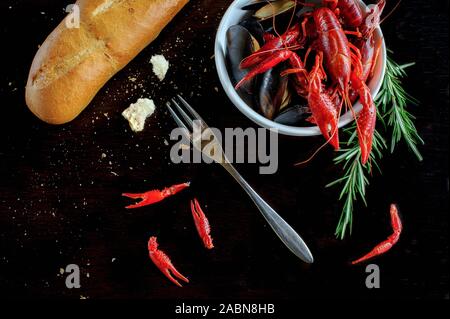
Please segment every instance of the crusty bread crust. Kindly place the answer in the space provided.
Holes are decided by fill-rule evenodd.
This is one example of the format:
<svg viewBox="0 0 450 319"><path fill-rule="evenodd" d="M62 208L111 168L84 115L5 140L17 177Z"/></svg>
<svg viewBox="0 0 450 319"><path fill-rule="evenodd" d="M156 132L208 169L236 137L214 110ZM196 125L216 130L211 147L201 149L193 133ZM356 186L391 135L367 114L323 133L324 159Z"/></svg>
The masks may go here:
<svg viewBox="0 0 450 319"><path fill-rule="evenodd" d="M63 124L71 121L81 113L110 78L124 67L158 36L161 31L189 0L80 0L75 3L79 6L81 19L80 28L68 28L64 20L48 37L39 49L32 64L26 88L26 102L30 110L43 121L52 124Z"/></svg>

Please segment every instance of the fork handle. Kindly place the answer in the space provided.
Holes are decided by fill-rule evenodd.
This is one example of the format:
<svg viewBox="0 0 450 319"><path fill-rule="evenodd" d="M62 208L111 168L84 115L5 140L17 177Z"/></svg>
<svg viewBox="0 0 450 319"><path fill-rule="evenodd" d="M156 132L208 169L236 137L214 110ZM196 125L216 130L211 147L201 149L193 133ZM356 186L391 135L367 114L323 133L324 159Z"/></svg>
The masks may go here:
<svg viewBox="0 0 450 319"><path fill-rule="evenodd" d="M307 263L313 263L313 256L305 243L298 233L273 209L262 199L238 172L230 162L223 162L222 165L234 178L243 188L253 201L271 227L286 246L298 257Z"/></svg>

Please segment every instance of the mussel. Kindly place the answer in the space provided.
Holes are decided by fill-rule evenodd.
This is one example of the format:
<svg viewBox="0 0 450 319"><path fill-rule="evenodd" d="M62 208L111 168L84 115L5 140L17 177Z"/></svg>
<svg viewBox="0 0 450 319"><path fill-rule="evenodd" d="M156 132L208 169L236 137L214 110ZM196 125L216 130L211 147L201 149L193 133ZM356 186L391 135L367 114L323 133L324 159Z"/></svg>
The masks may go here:
<svg viewBox="0 0 450 319"><path fill-rule="evenodd" d="M296 126L297 125L303 121L305 121L310 115L311 114L308 106L304 105L293 105L295 106L290 106L284 109L274 118L274 122L281 124L292 126Z"/></svg>
<svg viewBox="0 0 450 319"><path fill-rule="evenodd" d="M249 71L244 69L244 70L239 67L242 60L260 48L260 46L258 42L247 29L240 25L234 25L229 28L227 32L227 51L226 55L229 70L232 76L232 80L234 85L240 81ZM247 104L253 105L253 95L255 91L255 86L256 78L245 83L238 91L240 95Z"/></svg>
<svg viewBox="0 0 450 319"><path fill-rule="evenodd" d="M268 3L259 9L254 13L254 17L261 21L269 19L279 15L290 11L293 10L296 5L296 4L295 0L277 0L279 1L275 1Z"/></svg>
<svg viewBox="0 0 450 319"><path fill-rule="evenodd" d="M283 63L269 70L263 74L259 88L258 105L262 114L269 119L273 119L274 117L279 111L290 103L291 97L288 85L288 77L283 77L280 75L285 67Z"/></svg>
<svg viewBox="0 0 450 319"><path fill-rule="evenodd" d="M252 18L248 18L240 22L239 25L240 25L247 29L252 36L256 39L259 45L263 45L264 43L264 35L265 31L262 25L256 19Z"/></svg>
<svg viewBox="0 0 450 319"><path fill-rule="evenodd" d="M297 7L295 0L253 0L241 9L254 11L238 24L229 28L227 32L227 50L226 55L229 71L234 86L247 75L250 69L241 69L240 65L242 61L260 48L265 42L265 35L269 33L275 35L278 30L288 29L292 21L294 11ZM243 100L250 106L257 110L267 118L286 125L295 125L307 118L309 109L301 105L305 100L297 99L289 82L289 76L281 76L282 71L287 67L287 63L282 63L262 74L256 76L242 85L237 91ZM277 19L272 19L275 15Z"/></svg>

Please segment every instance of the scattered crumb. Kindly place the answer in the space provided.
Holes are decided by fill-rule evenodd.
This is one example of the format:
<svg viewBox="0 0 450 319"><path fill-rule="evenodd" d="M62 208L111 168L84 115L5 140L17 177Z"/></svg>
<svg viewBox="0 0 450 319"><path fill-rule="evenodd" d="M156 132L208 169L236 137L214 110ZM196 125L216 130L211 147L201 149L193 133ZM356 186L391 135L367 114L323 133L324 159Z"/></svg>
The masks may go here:
<svg viewBox="0 0 450 319"><path fill-rule="evenodd" d="M131 128L135 132L139 132L143 131L146 119L154 113L155 109L155 105L153 101L147 98L142 99L138 99L136 103L130 105L122 114L123 117L128 120Z"/></svg>
<svg viewBox="0 0 450 319"><path fill-rule="evenodd" d="M154 55L151 59L150 61L153 66L153 71L160 81L163 81L166 75L169 68L169 62L167 61L163 55Z"/></svg>

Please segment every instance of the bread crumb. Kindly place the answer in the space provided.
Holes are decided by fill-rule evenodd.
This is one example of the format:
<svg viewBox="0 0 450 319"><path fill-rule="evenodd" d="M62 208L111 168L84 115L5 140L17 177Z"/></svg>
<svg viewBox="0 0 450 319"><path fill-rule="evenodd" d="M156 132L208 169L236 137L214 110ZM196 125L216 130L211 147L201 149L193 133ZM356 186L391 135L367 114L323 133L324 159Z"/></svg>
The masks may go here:
<svg viewBox="0 0 450 319"><path fill-rule="evenodd" d="M139 132L143 131L146 119L152 115L155 110L155 106L153 101L147 98L142 99L138 99L136 103L130 105L130 107L123 111L122 116L127 119L130 125L131 129L135 132Z"/></svg>
<svg viewBox="0 0 450 319"><path fill-rule="evenodd" d="M169 68L169 63L163 55L154 55L151 59L150 61L153 66L153 71L160 81L164 80L166 75Z"/></svg>

